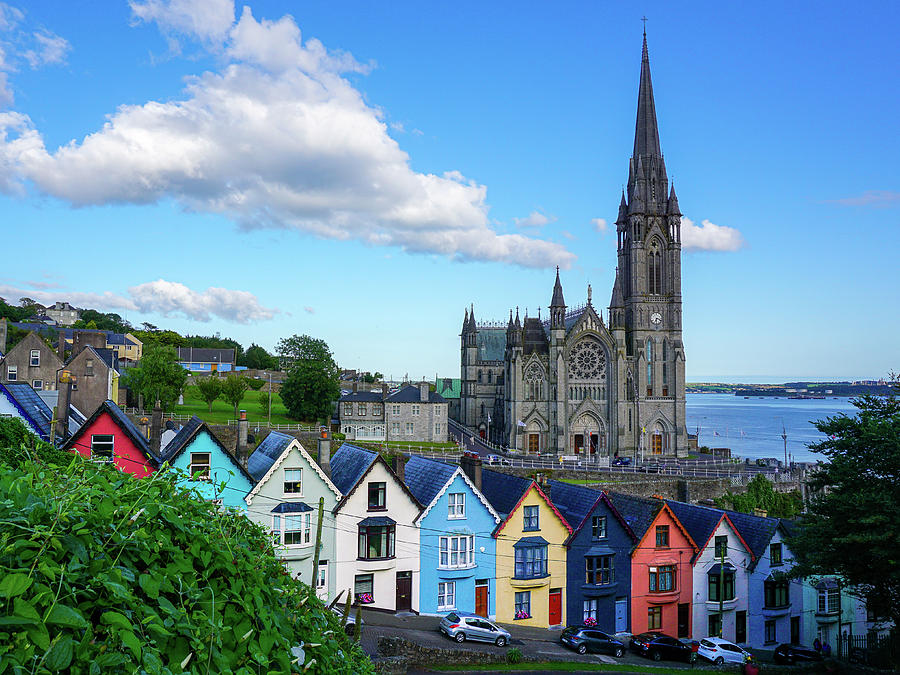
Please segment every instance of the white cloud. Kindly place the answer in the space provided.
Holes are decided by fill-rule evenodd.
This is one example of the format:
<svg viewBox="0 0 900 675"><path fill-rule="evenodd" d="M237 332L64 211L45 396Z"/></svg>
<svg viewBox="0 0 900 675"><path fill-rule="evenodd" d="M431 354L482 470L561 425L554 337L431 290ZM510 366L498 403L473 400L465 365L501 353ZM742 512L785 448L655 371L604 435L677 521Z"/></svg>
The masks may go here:
<svg viewBox="0 0 900 675"><path fill-rule="evenodd" d="M845 206L867 206L886 207L900 204L900 192L896 191L878 190L869 190L858 196L827 201Z"/></svg>
<svg viewBox="0 0 900 675"><path fill-rule="evenodd" d="M602 218L595 218L591 219L591 223L594 227L597 232L605 234L607 232L608 226L607 221Z"/></svg>
<svg viewBox="0 0 900 675"><path fill-rule="evenodd" d="M60 64L65 63L66 57L71 48L67 40L49 31L44 30L39 32L35 32L33 36L36 43L36 49L29 49L24 53L24 57L33 69L35 69L47 64Z"/></svg>
<svg viewBox="0 0 900 675"><path fill-rule="evenodd" d="M16 27L24 18L24 13L20 10L5 3L0 2L0 31L9 31Z"/></svg>
<svg viewBox="0 0 900 675"><path fill-rule="evenodd" d="M130 0L129 5L134 15L138 20L146 22L156 22L164 34L169 35L175 34L195 37L206 43L212 44L223 41L234 22L234 0L143 0Z"/></svg>
<svg viewBox="0 0 900 675"><path fill-rule="evenodd" d="M745 242L740 232L734 228L716 225L707 219L703 220L700 226L695 225L689 218L681 217L681 232L682 244L685 250L728 251L736 251L743 247Z"/></svg>
<svg viewBox="0 0 900 675"><path fill-rule="evenodd" d="M538 211L534 211L525 218L515 218L513 219L516 225L521 228L537 228L542 227L556 220L556 216L548 216Z"/></svg>
<svg viewBox="0 0 900 675"><path fill-rule="evenodd" d="M407 251L440 254L454 259L505 262L527 267L570 266L576 257L560 244L517 234L500 234L490 227L485 187L452 170L441 175L417 173L409 167L409 157L391 136L379 110L367 104L362 95L341 74L348 71L366 71L350 55L329 51L316 40L301 41L300 30L289 16L276 21L257 21L246 8L226 40L226 53L232 60L219 72L208 72L189 80L183 100L121 106L99 131L54 150L48 148L28 117L16 113L0 114L0 190L21 192L28 181L45 193L79 206L122 203L145 204L172 197L188 209L226 215L245 229L268 228L293 229L324 238L361 241L371 245L397 246ZM190 31L203 3L149 1L131 4L139 18ZM221 24L206 37L222 34Z"/></svg>
<svg viewBox="0 0 900 675"><path fill-rule="evenodd" d="M131 310L136 309L135 304L128 298L110 292L94 293L71 291L43 290L23 289L17 286L5 284L0 284L0 296L4 297L15 305L20 297L29 297L44 305L48 305L58 301L67 301L76 306L112 310Z"/></svg>

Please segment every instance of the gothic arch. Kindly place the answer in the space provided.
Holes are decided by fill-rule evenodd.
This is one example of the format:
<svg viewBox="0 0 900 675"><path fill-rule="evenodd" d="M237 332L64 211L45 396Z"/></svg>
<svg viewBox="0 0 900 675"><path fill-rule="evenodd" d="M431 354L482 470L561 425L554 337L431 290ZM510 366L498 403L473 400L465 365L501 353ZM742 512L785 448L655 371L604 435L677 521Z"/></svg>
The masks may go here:
<svg viewBox="0 0 900 675"><path fill-rule="evenodd" d="M609 369L609 349L600 335L594 331L586 331L567 341L565 359L567 379L570 382L582 382L597 381L605 383Z"/></svg>
<svg viewBox="0 0 900 675"><path fill-rule="evenodd" d="M661 295L663 291L664 267L664 248L659 237L655 236L649 241L647 248L647 269L648 291L649 295Z"/></svg>

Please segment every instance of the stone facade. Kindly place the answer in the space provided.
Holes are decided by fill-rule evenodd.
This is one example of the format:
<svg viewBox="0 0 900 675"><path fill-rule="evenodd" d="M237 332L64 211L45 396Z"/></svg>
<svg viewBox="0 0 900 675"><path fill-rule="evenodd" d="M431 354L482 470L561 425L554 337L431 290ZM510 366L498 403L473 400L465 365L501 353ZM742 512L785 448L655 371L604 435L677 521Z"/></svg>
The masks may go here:
<svg viewBox="0 0 900 675"><path fill-rule="evenodd" d="M10 350L0 362L0 382L5 383L16 382L27 383L37 390L55 390L57 386L57 372L63 364L56 352L42 339L35 332L31 332Z"/></svg>
<svg viewBox="0 0 900 675"><path fill-rule="evenodd" d="M351 440L418 442L445 442L448 437L448 402L431 390L428 382L422 382L415 385L407 385L390 394L375 392L354 392L341 397L338 410L341 431Z"/></svg>
<svg viewBox="0 0 900 675"><path fill-rule="evenodd" d="M68 302L56 302L52 307L48 307L45 311L45 315L51 318L58 324L62 326L71 326L80 319L80 309L71 306Z"/></svg>
<svg viewBox="0 0 900 675"><path fill-rule="evenodd" d="M76 378L70 394L70 403L84 414L89 415L107 399L114 401L119 405L124 405L124 396L120 396L118 365L114 351L103 349L96 349L91 346L84 346L64 366ZM111 362L117 367L110 367Z"/></svg>
<svg viewBox="0 0 900 675"><path fill-rule="evenodd" d="M685 421L684 347L682 342L680 210L674 188L669 186L658 135L646 40L643 49L634 150L629 166L627 193L622 195L616 226L618 265L606 322L593 303L589 285L585 304L572 308L565 304L558 268L547 319L513 316L512 309L505 329L501 323L477 324L473 310L466 310L461 337L461 377L460 422L503 446L525 452L591 456L601 465L614 456L686 455L688 442Z"/></svg>

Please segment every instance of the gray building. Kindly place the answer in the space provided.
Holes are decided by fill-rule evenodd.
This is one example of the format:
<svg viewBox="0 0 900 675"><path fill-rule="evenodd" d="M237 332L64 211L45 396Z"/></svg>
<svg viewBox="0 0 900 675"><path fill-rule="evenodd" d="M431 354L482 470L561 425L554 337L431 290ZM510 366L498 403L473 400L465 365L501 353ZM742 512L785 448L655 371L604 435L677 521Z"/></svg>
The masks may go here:
<svg viewBox="0 0 900 675"><path fill-rule="evenodd" d="M547 319L509 314L508 324L475 322L474 309L465 312L461 337L461 388L459 421L499 444L526 452L590 456L602 462L613 456L686 455L688 442L685 421L685 358L682 340L681 257L681 214L673 185L670 190L659 140L646 39L644 35L634 147L629 164L627 191L622 194L616 223L618 264L606 321L593 305L590 286L584 303L574 307L566 306L558 268Z"/></svg>
<svg viewBox="0 0 900 675"><path fill-rule="evenodd" d="M0 383L26 383L36 390L52 390L57 388L57 370L63 366L62 361L55 351L42 339L34 332L30 332L8 352L0 362Z"/></svg>
<svg viewBox="0 0 900 675"><path fill-rule="evenodd" d="M352 392L341 397L338 410L341 431L350 440L421 442L445 442L448 437L448 403L443 397L431 390L429 382L421 382L415 385L408 384L393 393L379 392Z"/></svg>
<svg viewBox="0 0 900 675"><path fill-rule="evenodd" d="M48 307L45 311L45 315L54 320L58 325L65 326L71 326L80 319L80 309L71 306L68 302L61 302L57 301L52 307Z"/></svg>

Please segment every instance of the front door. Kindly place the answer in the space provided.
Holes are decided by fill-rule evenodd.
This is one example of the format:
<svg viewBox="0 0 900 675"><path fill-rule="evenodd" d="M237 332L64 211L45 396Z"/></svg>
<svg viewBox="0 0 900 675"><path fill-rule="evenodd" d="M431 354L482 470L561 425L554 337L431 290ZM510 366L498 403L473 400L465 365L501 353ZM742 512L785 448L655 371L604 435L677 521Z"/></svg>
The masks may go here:
<svg viewBox="0 0 900 675"><path fill-rule="evenodd" d="M583 450L584 446L584 434L574 434L574 453L579 454Z"/></svg>
<svg viewBox="0 0 900 675"><path fill-rule="evenodd" d="M690 629L689 625L690 621L689 617L690 607L689 603L680 603L678 606L678 638L686 638L690 636Z"/></svg>
<svg viewBox="0 0 900 675"><path fill-rule="evenodd" d="M790 622L790 636L791 644L796 645L800 643L800 616L792 616Z"/></svg>
<svg viewBox="0 0 900 675"><path fill-rule="evenodd" d="M627 618L627 612L628 600L625 598L620 598L616 600L615 609L615 633L626 632L628 627Z"/></svg>
<svg viewBox="0 0 900 675"><path fill-rule="evenodd" d="M652 454L657 455L661 455L663 443L662 435L658 433L651 436L651 450Z"/></svg>
<svg viewBox="0 0 900 675"><path fill-rule="evenodd" d="M479 433L480 438L484 440L486 437L486 433L485 429L481 429L480 428Z"/></svg>
<svg viewBox="0 0 900 675"><path fill-rule="evenodd" d="M735 615L735 642L739 644L746 643L747 639L746 632L746 611L737 611Z"/></svg>
<svg viewBox="0 0 900 675"><path fill-rule="evenodd" d="M412 573L409 571L396 573L396 612L411 611Z"/></svg>
<svg viewBox="0 0 900 675"><path fill-rule="evenodd" d="M475 613L480 616L487 618L488 616L488 602L489 588L487 580L476 580L475 589Z"/></svg>
<svg viewBox="0 0 900 675"><path fill-rule="evenodd" d="M528 436L528 449L529 453L539 453L540 449L540 437L538 433L529 433Z"/></svg>
<svg viewBox="0 0 900 675"><path fill-rule="evenodd" d="M553 626L562 624L561 597L561 589L551 589L549 592L549 625Z"/></svg>
<svg viewBox="0 0 900 675"><path fill-rule="evenodd" d="M599 444L599 436L595 433L590 433L590 455L596 455L598 450Z"/></svg>

